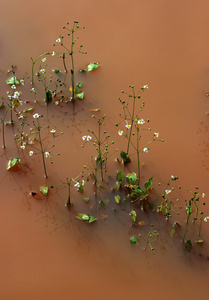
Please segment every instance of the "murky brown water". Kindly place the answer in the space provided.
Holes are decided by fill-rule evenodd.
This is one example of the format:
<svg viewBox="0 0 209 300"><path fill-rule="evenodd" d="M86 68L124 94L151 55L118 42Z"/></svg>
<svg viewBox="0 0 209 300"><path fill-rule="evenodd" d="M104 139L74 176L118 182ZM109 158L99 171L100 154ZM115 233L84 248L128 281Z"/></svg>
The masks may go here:
<svg viewBox="0 0 209 300"><path fill-rule="evenodd" d="M150 126L166 142L152 144L149 154L143 157L142 180L154 176L155 182L165 182L173 174L179 176L182 187L182 199L187 187L193 189L197 184L206 195L206 203L209 195L208 176L209 165L208 158L208 98L204 95L209 86L209 21L208 17L209 3L203 0L177 1L154 0L148 1L112 1L100 2L91 0L87 1L37 1L33 3L21 0L12 2L2 0L0 14L1 20L0 45L1 96L8 90L3 81L8 77L7 70L13 64L17 66L16 72L19 77L31 75L31 55L34 59L46 51L55 50L58 54L62 53L60 48L52 46L67 21L79 20L81 25L86 25L86 30L79 32L80 40L88 54L76 56L76 69L84 68L89 62L98 61L101 65L97 71L87 74L77 74L77 80L84 82L85 100L76 104L74 116L71 104L43 106L36 103L35 112L44 114L44 125L65 133L57 139L55 151L62 153L55 158L53 165L47 165L49 176L47 182L43 175L43 168L40 161L17 149L13 139L13 128L6 126L6 151L1 150L0 195L1 224L0 228L1 244L0 256L1 270L0 293L1 299L101 299L126 299L131 296L146 299L194 299L200 297L208 300L209 294L208 287L209 263L205 258L209 252L208 238L209 234L208 223L203 223L202 234L205 238L204 245L195 248L195 254L183 251L180 236L170 240L170 228L161 218L140 213L147 223L154 222L160 231L160 238L153 244L155 251L143 250L144 244L141 239L138 245L131 247L128 239L134 234L138 234L139 230L132 227L126 206L113 204L102 210L96 223L88 225L76 219L76 213L84 211L89 214L94 201L92 196L89 204L83 203L82 196L76 192L71 193L74 205L70 212L65 206L68 190L64 188L50 190L49 194L41 200L34 199L29 192L39 192L39 186L44 184L55 185L69 177L75 176L80 172L83 165L90 161L92 149L89 144L82 149L82 136L86 134L88 129L96 128L89 109L96 108L107 114L106 127L120 150L125 140L118 136L114 124L119 121L118 115L122 111L117 99L123 89L128 90L129 83L140 87L146 83L150 87L143 96L146 106L143 112L143 119L150 118ZM28 163L27 168L20 172L6 172L7 160L17 156ZM27 91L30 86L28 82L22 89L22 99L32 101L34 97ZM117 155L113 155L109 161L110 173L113 177L118 167L114 160ZM63 67L56 55L54 61L49 62L49 69ZM209 215L209 205L205 206L205 215ZM38 93L37 100L43 100L43 95ZM92 194L91 186L84 196ZM192 228L191 233L196 234L196 229ZM204 258L196 257L201 252Z"/></svg>

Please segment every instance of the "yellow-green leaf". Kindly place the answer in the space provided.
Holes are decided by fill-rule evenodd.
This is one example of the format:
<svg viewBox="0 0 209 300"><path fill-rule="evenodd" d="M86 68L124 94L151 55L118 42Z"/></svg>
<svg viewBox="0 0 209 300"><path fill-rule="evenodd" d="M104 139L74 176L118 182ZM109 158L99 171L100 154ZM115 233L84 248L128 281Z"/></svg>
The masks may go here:
<svg viewBox="0 0 209 300"><path fill-rule="evenodd" d="M45 195L47 195L48 191L48 186L46 185L42 186L40 186L40 192L41 192Z"/></svg>

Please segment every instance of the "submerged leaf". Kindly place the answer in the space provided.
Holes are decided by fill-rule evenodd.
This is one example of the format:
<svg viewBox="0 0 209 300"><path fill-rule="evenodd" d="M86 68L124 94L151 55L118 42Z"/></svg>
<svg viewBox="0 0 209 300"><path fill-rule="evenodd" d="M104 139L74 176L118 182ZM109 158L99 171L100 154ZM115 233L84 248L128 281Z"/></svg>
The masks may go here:
<svg viewBox="0 0 209 300"><path fill-rule="evenodd" d="M143 221L139 221L138 224L138 225L143 226L147 224Z"/></svg>
<svg viewBox="0 0 209 300"><path fill-rule="evenodd" d="M8 161L7 170L13 169L12 168L20 163L20 159L18 158L14 158L12 159L11 159Z"/></svg>
<svg viewBox="0 0 209 300"><path fill-rule="evenodd" d="M48 186L45 184L44 186L40 186L40 192L41 192L45 195L47 195L48 191Z"/></svg>
<svg viewBox="0 0 209 300"><path fill-rule="evenodd" d="M118 181L122 182L123 180L125 175L123 171L118 171L117 175Z"/></svg>
<svg viewBox="0 0 209 300"><path fill-rule="evenodd" d="M197 243L201 244L205 241L201 240L196 240L195 243Z"/></svg>
<svg viewBox="0 0 209 300"><path fill-rule="evenodd" d="M114 199L115 197L115 201L118 205L120 202L120 196L119 195L115 195Z"/></svg>
<svg viewBox="0 0 209 300"><path fill-rule="evenodd" d="M85 200L83 201L88 202L89 201L89 197L87 197L83 199Z"/></svg>
<svg viewBox="0 0 209 300"><path fill-rule="evenodd" d="M88 72L96 69L99 67L99 63L91 63L87 66L87 70Z"/></svg>
<svg viewBox="0 0 209 300"><path fill-rule="evenodd" d="M7 84L12 84L13 86L13 84L17 85L21 84L20 83L15 76L10 76L6 81Z"/></svg>

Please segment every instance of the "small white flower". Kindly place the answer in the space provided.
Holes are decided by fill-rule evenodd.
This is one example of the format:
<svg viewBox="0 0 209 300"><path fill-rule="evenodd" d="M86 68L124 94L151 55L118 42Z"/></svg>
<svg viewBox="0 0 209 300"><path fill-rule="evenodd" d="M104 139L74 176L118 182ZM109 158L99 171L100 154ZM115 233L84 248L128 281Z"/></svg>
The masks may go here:
<svg viewBox="0 0 209 300"><path fill-rule="evenodd" d="M209 219L209 216L208 216L204 218L204 220L206 223Z"/></svg>
<svg viewBox="0 0 209 300"><path fill-rule="evenodd" d="M43 63L44 62L46 61L46 57L45 57L41 59Z"/></svg>
<svg viewBox="0 0 209 300"><path fill-rule="evenodd" d="M140 119L140 121L139 119L137 123L140 124L144 124L145 123L144 119Z"/></svg>
<svg viewBox="0 0 209 300"><path fill-rule="evenodd" d="M54 133L57 131L54 129L53 129L49 132Z"/></svg>
<svg viewBox="0 0 209 300"><path fill-rule="evenodd" d="M62 42L61 41L61 39L59 38L55 41L58 43Z"/></svg>
<svg viewBox="0 0 209 300"><path fill-rule="evenodd" d="M79 181L75 184L73 185L76 187L80 187L80 185Z"/></svg>
<svg viewBox="0 0 209 300"><path fill-rule="evenodd" d="M25 149L25 145L21 145L20 148L24 150Z"/></svg>
<svg viewBox="0 0 209 300"><path fill-rule="evenodd" d="M36 119L40 117L41 116L37 113L33 115L33 118L37 118Z"/></svg>
<svg viewBox="0 0 209 300"><path fill-rule="evenodd" d="M40 72L43 74L45 74L45 69L40 69Z"/></svg>
<svg viewBox="0 0 209 300"><path fill-rule="evenodd" d="M20 82L23 86L25 82L24 83L24 79L21 79Z"/></svg>
<svg viewBox="0 0 209 300"><path fill-rule="evenodd" d="M49 152L45 152L45 154L46 158L50 157L50 153Z"/></svg>
<svg viewBox="0 0 209 300"><path fill-rule="evenodd" d="M86 139L88 140L86 141L90 141L92 138L92 137L88 135Z"/></svg>
<svg viewBox="0 0 209 300"><path fill-rule="evenodd" d="M131 127L131 125L127 124L124 126L128 129L132 128Z"/></svg>
<svg viewBox="0 0 209 300"><path fill-rule="evenodd" d="M50 54L53 56L55 56L56 53L54 51Z"/></svg>
<svg viewBox="0 0 209 300"><path fill-rule="evenodd" d="M205 197L205 193L202 193L202 198L204 198Z"/></svg>
<svg viewBox="0 0 209 300"><path fill-rule="evenodd" d="M158 138L159 137L159 133L154 132L154 136Z"/></svg>
<svg viewBox="0 0 209 300"><path fill-rule="evenodd" d="M145 147L143 150L143 152L148 153L148 148Z"/></svg>
<svg viewBox="0 0 209 300"><path fill-rule="evenodd" d="M20 95L21 94L17 91L15 92L14 93L13 98L16 99L18 99Z"/></svg>
<svg viewBox="0 0 209 300"><path fill-rule="evenodd" d="M85 140L86 138L86 136L82 136L82 140Z"/></svg>
<svg viewBox="0 0 209 300"><path fill-rule="evenodd" d="M24 118L23 115L21 115L17 118L19 119L23 119Z"/></svg>
<svg viewBox="0 0 209 300"><path fill-rule="evenodd" d="M16 85L14 83L11 87L12 89L16 89Z"/></svg>
<svg viewBox="0 0 209 300"><path fill-rule="evenodd" d="M172 174L171 177L171 179L174 179L175 178Z"/></svg>
<svg viewBox="0 0 209 300"><path fill-rule="evenodd" d="M123 135L123 131L119 130L118 133L121 137Z"/></svg>
<svg viewBox="0 0 209 300"><path fill-rule="evenodd" d="M84 179L83 181L82 179L82 185L86 184L85 183Z"/></svg>
<svg viewBox="0 0 209 300"><path fill-rule="evenodd" d="M148 89L148 85L144 85L143 88L144 89Z"/></svg>
<svg viewBox="0 0 209 300"><path fill-rule="evenodd" d="M171 193L171 190L165 190L166 195L167 194Z"/></svg>
<svg viewBox="0 0 209 300"><path fill-rule="evenodd" d="M32 156L34 152L32 150L31 152L30 150L29 155Z"/></svg>

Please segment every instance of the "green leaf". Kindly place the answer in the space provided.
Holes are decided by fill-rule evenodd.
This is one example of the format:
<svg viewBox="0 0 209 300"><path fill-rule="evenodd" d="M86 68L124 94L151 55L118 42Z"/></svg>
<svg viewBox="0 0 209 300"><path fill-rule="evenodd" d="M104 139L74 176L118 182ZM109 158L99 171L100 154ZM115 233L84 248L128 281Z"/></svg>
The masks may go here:
<svg viewBox="0 0 209 300"><path fill-rule="evenodd" d="M51 103L52 101L52 95L50 91L48 90L46 93L46 99L45 100L47 104Z"/></svg>
<svg viewBox="0 0 209 300"><path fill-rule="evenodd" d="M79 93L81 89L82 85L82 82L80 82L76 85L75 92L78 93Z"/></svg>
<svg viewBox="0 0 209 300"><path fill-rule="evenodd" d="M32 107L30 108L29 108L22 112L23 117L25 117L29 115L29 114L33 112L34 108Z"/></svg>
<svg viewBox="0 0 209 300"><path fill-rule="evenodd" d="M15 166L20 163L20 159L18 158L14 158L12 159L11 159L8 161L7 170L9 170Z"/></svg>
<svg viewBox="0 0 209 300"><path fill-rule="evenodd" d="M89 202L89 197L87 197L85 198L84 199L85 202Z"/></svg>
<svg viewBox="0 0 209 300"><path fill-rule="evenodd" d="M136 221L136 219L137 215L135 211L133 209L130 213L131 218L135 223Z"/></svg>
<svg viewBox="0 0 209 300"><path fill-rule="evenodd" d="M98 68L99 67L99 63L91 63L86 67L88 68L86 68L88 72L89 72Z"/></svg>
<svg viewBox="0 0 209 300"><path fill-rule="evenodd" d="M120 202L120 196L119 195L115 195L115 197L114 197L117 204L121 203Z"/></svg>
<svg viewBox="0 0 209 300"><path fill-rule="evenodd" d="M185 243L185 249L189 251L192 249L192 244L190 240L187 240Z"/></svg>
<svg viewBox="0 0 209 300"><path fill-rule="evenodd" d="M10 76L6 81L7 84L12 84L13 86L13 84L17 85L21 84L20 83L15 76Z"/></svg>
<svg viewBox="0 0 209 300"><path fill-rule="evenodd" d="M126 177L126 180L128 184L134 184L136 182L137 178L136 173L132 172L134 173L128 173Z"/></svg>
<svg viewBox="0 0 209 300"><path fill-rule="evenodd" d="M148 183L147 181L144 185L146 191L147 191L151 188L153 181L153 177L149 178Z"/></svg>
<svg viewBox="0 0 209 300"><path fill-rule="evenodd" d="M77 96L77 97L82 100L84 97L84 92L80 93L75 95Z"/></svg>
<svg viewBox="0 0 209 300"><path fill-rule="evenodd" d="M97 168L98 166L101 162L102 161L101 156L102 155L98 155L96 161Z"/></svg>
<svg viewBox="0 0 209 300"><path fill-rule="evenodd" d="M88 215L81 213L80 213L75 217L78 219L83 220L87 220L88 221L90 217Z"/></svg>
<svg viewBox="0 0 209 300"><path fill-rule="evenodd" d="M145 194L145 191L138 186L134 186L134 192L135 192L139 194Z"/></svg>
<svg viewBox="0 0 209 300"><path fill-rule="evenodd" d="M118 171L117 175L118 181L122 182L123 180L125 175L123 171Z"/></svg>
<svg viewBox="0 0 209 300"><path fill-rule="evenodd" d="M95 217L91 216L90 215L88 222L89 223L91 223L97 220Z"/></svg>
<svg viewBox="0 0 209 300"><path fill-rule="evenodd" d="M46 185L42 186L40 186L40 192L41 192L45 195L47 195L48 191L48 186Z"/></svg>
<svg viewBox="0 0 209 300"><path fill-rule="evenodd" d="M84 189L83 190L83 185L80 185L77 191L81 193L83 193Z"/></svg>
<svg viewBox="0 0 209 300"><path fill-rule="evenodd" d="M115 185L115 187L117 190L118 191L119 190L121 185L121 181L117 181Z"/></svg>
<svg viewBox="0 0 209 300"><path fill-rule="evenodd" d="M201 240L196 240L195 243L197 243L201 244L205 241Z"/></svg>
<svg viewBox="0 0 209 300"><path fill-rule="evenodd" d="M121 151L120 155L123 160L124 164L130 163L131 161L131 160L126 152L122 151Z"/></svg>
<svg viewBox="0 0 209 300"><path fill-rule="evenodd" d="M55 74L58 74L62 72L57 69L54 70Z"/></svg>
<svg viewBox="0 0 209 300"><path fill-rule="evenodd" d="M131 237L130 242L132 244L137 244L137 240L136 236L132 236L134 237Z"/></svg>

